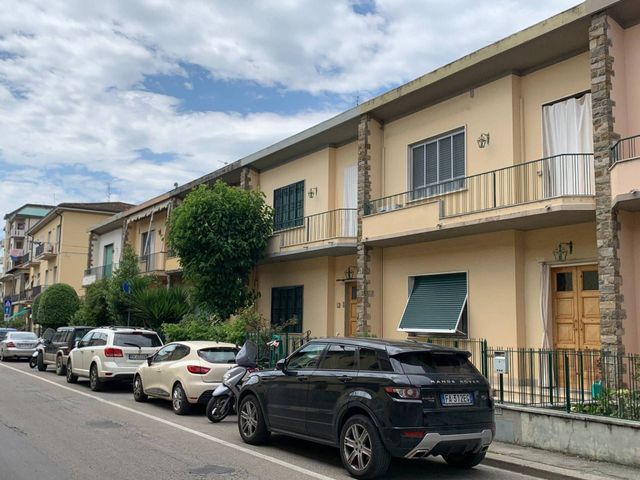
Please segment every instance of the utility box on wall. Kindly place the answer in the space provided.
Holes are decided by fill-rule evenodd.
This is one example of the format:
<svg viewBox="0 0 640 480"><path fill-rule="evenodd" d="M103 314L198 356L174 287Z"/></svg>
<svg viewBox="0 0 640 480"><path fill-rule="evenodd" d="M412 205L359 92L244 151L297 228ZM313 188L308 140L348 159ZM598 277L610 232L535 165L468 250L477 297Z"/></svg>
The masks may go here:
<svg viewBox="0 0 640 480"><path fill-rule="evenodd" d="M499 374L508 374L509 372L508 357L506 356L506 352L500 351L495 351L493 361L494 373Z"/></svg>

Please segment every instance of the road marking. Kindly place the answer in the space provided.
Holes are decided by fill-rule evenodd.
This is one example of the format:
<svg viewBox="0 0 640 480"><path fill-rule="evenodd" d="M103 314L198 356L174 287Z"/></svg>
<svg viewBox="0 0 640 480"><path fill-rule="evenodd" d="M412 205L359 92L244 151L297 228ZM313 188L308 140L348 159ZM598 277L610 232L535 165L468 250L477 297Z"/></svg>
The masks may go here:
<svg viewBox="0 0 640 480"><path fill-rule="evenodd" d="M80 391L65 385L60 384L37 375L0 363L0 366L31 377L77 394L123 410L138 415L192 434L218 444L275 464L320 480L337 480L332 477L326 476L287 462L226 441L184 426L147 413L136 410L85 392Z"/></svg>

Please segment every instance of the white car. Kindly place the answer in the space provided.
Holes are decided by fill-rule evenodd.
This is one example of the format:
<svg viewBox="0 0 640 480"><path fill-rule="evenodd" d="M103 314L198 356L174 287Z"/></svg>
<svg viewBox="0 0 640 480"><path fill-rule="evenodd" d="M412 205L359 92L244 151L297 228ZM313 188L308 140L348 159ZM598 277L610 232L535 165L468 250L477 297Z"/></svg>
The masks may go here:
<svg viewBox="0 0 640 480"><path fill-rule="evenodd" d="M149 396L171 400L174 412L179 415L187 414L192 404L206 404L217 386L221 383L224 375L229 369L235 366L235 359L238 349L234 344L205 341L186 341L167 344L138 368L135 375L133 389L134 399L139 402L146 401Z"/></svg>
<svg viewBox="0 0 640 480"><path fill-rule="evenodd" d="M36 348L38 338L33 332L8 331L5 337L0 343L0 361L4 361L9 358L17 358L21 357L29 359L32 356Z"/></svg>
<svg viewBox="0 0 640 480"><path fill-rule="evenodd" d="M72 383L77 382L78 377L89 377L91 391L99 391L107 381L131 381L138 367L145 362L148 357L155 354L162 345L162 341L154 331L146 329L129 327L104 327L94 329L87 333L70 352L68 356L66 374L67 382Z"/></svg>

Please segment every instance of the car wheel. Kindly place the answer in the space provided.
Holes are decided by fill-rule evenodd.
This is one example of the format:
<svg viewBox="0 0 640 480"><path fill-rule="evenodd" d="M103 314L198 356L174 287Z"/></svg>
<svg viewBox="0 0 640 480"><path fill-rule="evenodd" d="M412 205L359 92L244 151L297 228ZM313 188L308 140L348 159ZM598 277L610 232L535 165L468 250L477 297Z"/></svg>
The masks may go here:
<svg viewBox="0 0 640 480"><path fill-rule="evenodd" d="M135 402L143 402L147 401L148 397L144 392L142 381L140 376L136 375L133 385L133 394Z"/></svg>
<svg viewBox="0 0 640 480"><path fill-rule="evenodd" d="M383 475L388 469L391 460L391 456L382 443L376 427L370 419L363 415L354 415L347 420L342 429L340 439L340 452L343 464L346 469L353 477L361 479L370 479Z"/></svg>
<svg viewBox="0 0 640 480"><path fill-rule="evenodd" d="M7 359L4 355L4 353L1 349L0 351L0 362L4 362L8 360Z"/></svg>
<svg viewBox="0 0 640 480"><path fill-rule="evenodd" d="M66 368L63 362L63 360L62 355L58 355L56 359L56 369L55 371L57 375L61 376L65 375L66 371Z"/></svg>
<svg viewBox="0 0 640 480"><path fill-rule="evenodd" d="M40 351L37 358L37 370L41 372L46 371L47 367L47 366L44 362L43 352L41 351Z"/></svg>
<svg viewBox="0 0 640 480"><path fill-rule="evenodd" d="M37 364L37 356L35 357L31 356L29 360L29 365L31 369L36 368Z"/></svg>
<svg viewBox="0 0 640 480"><path fill-rule="evenodd" d="M222 397L212 397L209 401L206 408L206 414L209 420L213 423L217 423L221 421L228 416L231 410L232 398L227 395Z"/></svg>
<svg viewBox="0 0 640 480"><path fill-rule="evenodd" d="M484 452L471 453L456 455L442 455L447 464L453 467L463 469L469 469L474 467L481 463L484 459L487 451L482 451Z"/></svg>
<svg viewBox="0 0 640 480"><path fill-rule="evenodd" d="M73 373L71 360L68 360L66 370L66 377L67 383L77 383L78 378L76 374L75 376Z"/></svg>
<svg viewBox="0 0 640 480"><path fill-rule="evenodd" d="M93 391L100 391L103 386L103 382L99 379L97 364L93 363L90 369L90 374L89 378L90 382L90 389Z"/></svg>
<svg viewBox="0 0 640 480"><path fill-rule="evenodd" d="M244 442L253 445L260 445L266 443L270 435L266 425L262 411L257 399L254 395L247 395L242 400L239 407L238 422L239 432Z"/></svg>
<svg viewBox="0 0 640 480"><path fill-rule="evenodd" d="M172 407L174 412L178 415L183 415L187 414L190 410L191 405L188 403L187 396L181 384L180 383L176 383L173 389L172 394Z"/></svg>

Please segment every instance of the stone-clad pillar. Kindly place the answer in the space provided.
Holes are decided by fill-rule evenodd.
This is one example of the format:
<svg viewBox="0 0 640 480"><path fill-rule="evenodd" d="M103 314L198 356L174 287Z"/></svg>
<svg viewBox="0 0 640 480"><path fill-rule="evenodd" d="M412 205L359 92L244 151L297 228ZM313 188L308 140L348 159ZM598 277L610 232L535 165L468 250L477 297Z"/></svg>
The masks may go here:
<svg viewBox="0 0 640 480"><path fill-rule="evenodd" d="M365 205L370 201L371 184L370 171L371 167L370 160L370 134L369 125L370 119L369 115L365 114L361 116L358 128L357 151L358 188L357 195L357 329L359 334L367 334L370 330L370 316L371 312L370 295L370 286L371 264L370 248L364 244L362 237L362 219L365 209Z"/></svg>
<svg viewBox="0 0 640 480"><path fill-rule="evenodd" d="M611 41L606 12L600 12L592 17L589 31L593 122L597 244L598 258L602 349L623 353L624 349L622 338L624 333L623 322L625 318L621 288L620 262L618 255L619 242L618 237L619 226L616 211L612 209L612 199L609 167L611 163L611 146L617 138L614 132L613 101L611 95L614 58L610 54Z"/></svg>
<svg viewBox="0 0 640 480"><path fill-rule="evenodd" d="M242 167L240 174L240 187L245 190L257 189L258 185L257 186L258 172L250 167Z"/></svg>

